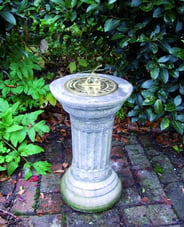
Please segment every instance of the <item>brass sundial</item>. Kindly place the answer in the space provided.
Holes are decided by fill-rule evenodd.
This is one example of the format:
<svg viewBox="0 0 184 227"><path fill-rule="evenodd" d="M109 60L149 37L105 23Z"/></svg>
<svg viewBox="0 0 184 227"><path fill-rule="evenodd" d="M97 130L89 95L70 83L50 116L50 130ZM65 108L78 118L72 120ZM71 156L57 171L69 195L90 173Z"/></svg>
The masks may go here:
<svg viewBox="0 0 184 227"><path fill-rule="evenodd" d="M101 96L109 94L114 92L118 87L117 83L110 79L102 76L100 76L97 74L92 72L92 73L87 76L80 77L76 78L70 80L65 83L65 88L70 92L77 95L86 96Z"/></svg>

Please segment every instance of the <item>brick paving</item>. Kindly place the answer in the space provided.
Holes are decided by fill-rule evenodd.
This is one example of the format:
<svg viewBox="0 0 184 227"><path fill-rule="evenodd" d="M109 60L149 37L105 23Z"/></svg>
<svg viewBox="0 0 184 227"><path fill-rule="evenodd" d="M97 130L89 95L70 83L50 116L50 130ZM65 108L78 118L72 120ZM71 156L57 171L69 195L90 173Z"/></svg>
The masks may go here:
<svg viewBox="0 0 184 227"><path fill-rule="evenodd" d="M112 166L119 176L122 182L123 189L120 201L112 208L106 211L95 214L88 214L75 211L66 205L62 199L60 192L60 180L62 176L67 169L67 162L70 166L72 157L71 144L71 138L62 143L56 140L48 143L45 158L53 164L53 173L43 176L35 176L37 180L33 181L25 181L20 173L5 182L0 182L0 209L7 211L15 215L20 219L18 223L10 226L41 227L98 227L118 227L122 226L129 227L134 227L164 226L175 227L184 226L184 169L183 165L178 165L178 161L173 159L161 150L154 142L150 135L140 134L130 134L128 137L128 143L113 140L111 156ZM7 226L7 222L0 217L0 226Z"/></svg>

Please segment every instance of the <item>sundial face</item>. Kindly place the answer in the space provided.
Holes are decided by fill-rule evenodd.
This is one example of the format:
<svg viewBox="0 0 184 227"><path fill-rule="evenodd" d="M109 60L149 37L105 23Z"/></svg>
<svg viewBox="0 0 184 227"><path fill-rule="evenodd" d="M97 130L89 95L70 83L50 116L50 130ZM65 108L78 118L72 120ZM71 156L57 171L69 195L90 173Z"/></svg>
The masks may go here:
<svg viewBox="0 0 184 227"><path fill-rule="evenodd" d="M86 96L103 96L114 92L118 87L117 83L112 80L109 79L104 77L92 76L83 76L85 77L81 77L75 78L70 80L65 83L65 88L70 92L77 95Z"/></svg>

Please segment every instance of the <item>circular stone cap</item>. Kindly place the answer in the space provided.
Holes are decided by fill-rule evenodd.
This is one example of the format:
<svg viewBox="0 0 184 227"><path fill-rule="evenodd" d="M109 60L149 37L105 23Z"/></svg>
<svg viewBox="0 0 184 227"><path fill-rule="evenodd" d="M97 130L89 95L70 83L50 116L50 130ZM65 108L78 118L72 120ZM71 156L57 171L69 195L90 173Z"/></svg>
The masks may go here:
<svg viewBox="0 0 184 227"><path fill-rule="evenodd" d="M79 77L71 79L64 84L65 88L70 92L77 95L86 96L101 96L109 94L114 92L118 88L118 84L114 81L108 78L97 76L90 75L90 76Z"/></svg>

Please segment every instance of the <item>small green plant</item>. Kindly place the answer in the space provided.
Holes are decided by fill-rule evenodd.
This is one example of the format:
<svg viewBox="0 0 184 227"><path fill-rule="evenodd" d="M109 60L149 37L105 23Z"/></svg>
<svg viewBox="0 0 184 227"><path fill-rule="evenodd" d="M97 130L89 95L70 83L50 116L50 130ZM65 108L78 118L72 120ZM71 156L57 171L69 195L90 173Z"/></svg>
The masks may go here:
<svg viewBox="0 0 184 227"><path fill-rule="evenodd" d="M28 161L27 157L36 154L40 153L44 151L42 147L29 142L35 142L36 136L38 133L42 137L42 133L46 133L50 131L48 127L43 120L36 123L37 118L43 111L40 110L29 113L23 114L18 114L17 110L20 103L16 102L15 104L11 105L5 100L1 98L0 101L0 171L7 171L8 176L12 175L22 161L24 162L23 168L26 170L25 179L31 178L33 168L40 174L46 174L46 172L50 172L50 164L44 161L40 161L32 163Z"/></svg>
<svg viewBox="0 0 184 227"><path fill-rule="evenodd" d="M33 54L32 52L26 51L24 47L11 46L13 47L9 54L9 58L3 60L2 69L0 73L1 84L0 85L0 93L2 97L7 99L9 103L14 103L18 101L20 102L19 111L25 111L29 108L30 109L34 107L41 107L48 103L55 104L55 100L51 94L49 90L49 86L45 82L45 78L34 75L41 70L41 68L38 63L38 57Z"/></svg>

